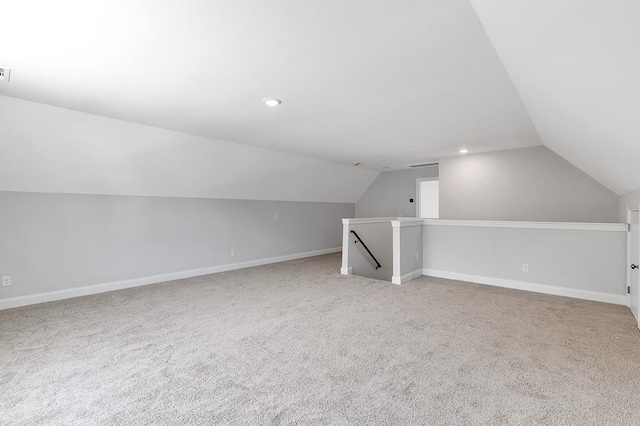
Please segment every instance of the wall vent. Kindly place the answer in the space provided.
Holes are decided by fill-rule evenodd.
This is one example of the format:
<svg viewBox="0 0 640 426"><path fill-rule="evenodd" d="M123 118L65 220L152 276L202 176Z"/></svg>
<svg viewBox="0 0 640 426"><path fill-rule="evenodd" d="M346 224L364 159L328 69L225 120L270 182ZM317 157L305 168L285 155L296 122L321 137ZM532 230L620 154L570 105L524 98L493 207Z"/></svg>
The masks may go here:
<svg viewBox="0 0 640 426"><path fill-rule="evenodd" d="M10 76L10 71L12 70L5 68L0 68L0 81L9 82Z"/></svg>
<svg viewBox="0 0 640 426"><path fill-rule="evenodd" d="M428 163L412 164L408 165L408 167L413 168L417 168L433 166L437 166L440 164L437 162L430 162L432 163Z"/></svg>

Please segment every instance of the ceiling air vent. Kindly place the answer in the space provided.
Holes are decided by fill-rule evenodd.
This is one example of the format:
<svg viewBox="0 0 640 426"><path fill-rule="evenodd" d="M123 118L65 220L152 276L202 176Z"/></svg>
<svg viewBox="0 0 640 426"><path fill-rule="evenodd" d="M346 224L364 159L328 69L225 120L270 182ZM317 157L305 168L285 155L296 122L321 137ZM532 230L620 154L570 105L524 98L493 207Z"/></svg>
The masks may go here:
<svg viewBox="0 0 640 426"><path fill-rule="evenodd" d="M10 75L10 71L12 70L5 68L0 68L0 81L9 82Z"/></svg>
<svg viewBox="0 0 640 426"><path fill-rule="evenodd" d="M408 167L413 168L417 168L433 166L437 166L440 164L437 162L434 162L430 163L412 164L408 165Z"/></svg>

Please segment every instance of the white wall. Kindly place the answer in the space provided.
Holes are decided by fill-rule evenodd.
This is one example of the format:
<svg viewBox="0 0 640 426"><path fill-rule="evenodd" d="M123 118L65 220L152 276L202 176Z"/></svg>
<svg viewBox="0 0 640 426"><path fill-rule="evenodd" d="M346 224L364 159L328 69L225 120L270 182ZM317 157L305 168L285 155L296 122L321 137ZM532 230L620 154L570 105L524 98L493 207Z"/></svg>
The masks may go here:
<svg viewBox="0 0 640 426"><path fill-rule="evenodd" d="M528 148L462 155L440 159L440 218L449 219L572 222L619 222L619 196L545 147Z"/></svg>
<svg viewBox="0 0 640 426"><path fill-rule="evenodd" d="M0 95L0 191L10 191L182 197L354 203L379 173L366 169L326 162L239 144L205 138L7 97Z"/></svg>
<svg viewBox="0 0 640 426"><path fill-rule="evenodd" d="M424 227L424 273L429 275L561 295L622 304L626 304L626 230L624 225L608 225L610 230L547 229L489 226L484 222L471 226L461 226L461 221L452 221L450 225L438 224L434 222ZM522 264L529 264L529 272L523 272Z"/></svg>

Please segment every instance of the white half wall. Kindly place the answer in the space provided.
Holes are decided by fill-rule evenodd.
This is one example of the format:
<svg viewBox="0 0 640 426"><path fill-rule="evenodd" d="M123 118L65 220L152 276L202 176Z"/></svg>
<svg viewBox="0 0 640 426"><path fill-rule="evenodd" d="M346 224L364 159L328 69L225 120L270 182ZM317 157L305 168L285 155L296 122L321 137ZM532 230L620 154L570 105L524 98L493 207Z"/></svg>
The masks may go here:
<svg viewBox="0 0 640 426"><path fill-rule="evenodd" d="M439 277L585 299L626 305L626 227L622 224L569 224L519 223L499 222L445 221L440 224L435 219L424 226L424 274ZM529 265L529 272L523 272L523 264Z"/></svg>
<svg viewBox="0 0 640 426"><path fill-rule="evenodd" d="M392 221L393 231L398 233L398 240L394 239L394 261L399 267L399 271L395 271L391 281L397 284L402 284L407 282L422 275L423 263L423 226L422 221L418 219L414 220L409 220Z"/></svg>
<svg viewBox="0 0 640 426"><path fill-rule="evenodd" d="M13 98L0 95L0 191L156 196L237 199L355 203L379 173L374 171L287 154L250 146L181 133Z"/></svg>

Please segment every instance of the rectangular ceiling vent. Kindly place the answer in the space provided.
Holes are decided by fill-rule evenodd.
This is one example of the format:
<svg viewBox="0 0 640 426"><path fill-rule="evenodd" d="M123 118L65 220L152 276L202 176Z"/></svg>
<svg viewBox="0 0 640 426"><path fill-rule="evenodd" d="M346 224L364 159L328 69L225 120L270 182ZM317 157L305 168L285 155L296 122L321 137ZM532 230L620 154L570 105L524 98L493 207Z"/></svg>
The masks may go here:
<svg viewBox="0 0 640 426"><path fill-rule="evenodd" d="M0 68L0 81L9 82L10 75L10 71L12 70L5 68Z"/></svg>
<svg viewBox="0 0 640 426"><path fill-rule="evenodd" d="M412 164L408 165L408 167L413 168L417 168L433 166L437 166L440 164L437 162L434 162L430 163Z"/></svg>

